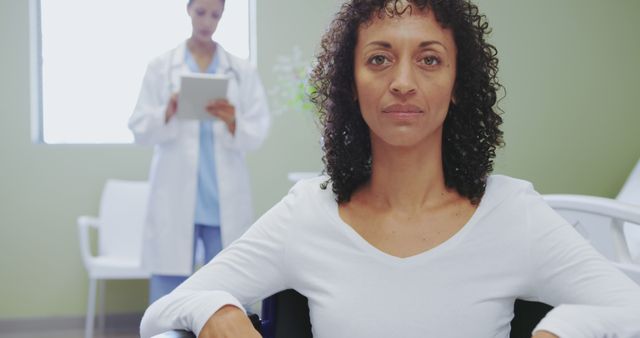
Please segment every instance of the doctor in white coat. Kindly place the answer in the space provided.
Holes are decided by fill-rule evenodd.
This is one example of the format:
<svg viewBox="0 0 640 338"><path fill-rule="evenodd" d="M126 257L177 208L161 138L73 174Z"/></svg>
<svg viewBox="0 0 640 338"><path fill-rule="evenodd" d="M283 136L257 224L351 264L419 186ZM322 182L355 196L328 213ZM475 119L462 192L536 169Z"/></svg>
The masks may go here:
<svg viewBox="0 0 640 338"><path fill-rule="evenodd" d="M193 27L192 36L183 43L152 61L148 66L136 106L128 124L135 137L136 143L155 146L150 172L150 198L145 230L144 263L152 272L150 287L150 303L168 293L194 271L195 246L199 238L204 245L206 260L212 258L220 249L239 237L253 221L249 175L245 160L245 152L259 147L267 135L270 121L265 93L257 73L250 65L230 54L211 39L224 9L224 0L188 0L187 10ZM204 72L230 75L227 100L211 101L205 109L216 118L212 121L187 120L175 117L181 73Z"/></svg>

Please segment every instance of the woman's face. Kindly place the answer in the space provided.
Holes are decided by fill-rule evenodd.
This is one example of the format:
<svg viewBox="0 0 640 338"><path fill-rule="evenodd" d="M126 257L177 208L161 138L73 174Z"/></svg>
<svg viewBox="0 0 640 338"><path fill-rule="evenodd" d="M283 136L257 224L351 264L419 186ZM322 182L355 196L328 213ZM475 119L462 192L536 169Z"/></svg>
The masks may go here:
<svg viewBox="0 0 640 338"><path fill-rule="evenodd" d="M215 31L224 9L224 0L193 0L187 8L189 16L191 17L192 25L192 37L200 41L207 42L211 40L211 38Z"/></svg>
<svg viewBox="0 0 640 338"><path fill-rule="evenodd" d="M370 129L372 146L380 142L395 146L417 146L424 143L441 142L442 128L451 100L456 74L456 48L452 31L441 27L431 10L419 11L414 8L411 15L408 10L401 16L379 18L376 14L371 22L363 25L359 28L354 60L356 94L363 117Z"/></svg>

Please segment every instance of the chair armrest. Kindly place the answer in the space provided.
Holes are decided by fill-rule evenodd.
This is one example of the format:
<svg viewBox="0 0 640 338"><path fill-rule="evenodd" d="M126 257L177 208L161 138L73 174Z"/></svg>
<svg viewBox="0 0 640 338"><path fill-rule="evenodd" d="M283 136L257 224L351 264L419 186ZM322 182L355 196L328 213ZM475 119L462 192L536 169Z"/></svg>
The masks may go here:
<svg viewBox="0 0 640 338"><path fill-rule="evenodd" d="M90 262L93 257L91 252L90 243L89 228L93 228L98 229L100 222L98 218L87 216L80 216L77 220L79 238L81 254L82 259L85 266L88 269L90 265Z"/></svg>
<svg viewBox="0 0 640 338"><path fill-rule="evenodd" d="M587 195L565 194L548 194L543 196L545 201L554 209L560 209L584 212L622 220L640 225L640 206L623 202L608 198Z"/></svg>
<svg viewBox="0 0 640 338"><path fill-rule="evenodd" d="M171 330L154 336L153 338L196 338L195 334L189 331L181 330ZM255 329L262 334L262 329L260 320L259 316L255 314L251 314L249 317Z"/></svg>
<svg viewBox="0 0 640 338"><path fill-rule="evenodd" d="M573 194L549 194L543 196L545 201L555 210L563 210L572 211L601 216L608 218L612 220L611 227L614 245L619 261L623 263L640 263L634 261L630 254L628 245L624 231L624 225L627 224L635 226L640 226L640 206L608 198L594 196Z"/></svg>
<svg viewBox="0 0 640 338"><path fill-rule="evenodd" d="M194 334L192 332L181 330L171 330L158 335L156 335L152 338L196 338Z"/></svg>

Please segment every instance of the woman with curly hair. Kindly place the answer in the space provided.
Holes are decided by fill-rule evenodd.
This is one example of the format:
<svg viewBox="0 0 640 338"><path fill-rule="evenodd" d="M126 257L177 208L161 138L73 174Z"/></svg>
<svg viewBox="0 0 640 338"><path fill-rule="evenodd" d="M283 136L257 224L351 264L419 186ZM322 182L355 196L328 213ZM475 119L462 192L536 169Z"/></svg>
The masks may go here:
<svg viewBox="0 0 640 338"><path fill-rule="evenodd" d="M153 304L146 312L140 327L143 338L174 328L192 330L200 337L259 337L244 313L241 304L250 304L279 291L292 288L308 298L313 335L320 338L359 337L508 337L515 298L537 300L556 306L534 329L533 337L635 337L640 335L640 288L604 259L534 191L530 183L500 175L489 176L496 148L502 144L501 119L495 109L498 85L496 74L498 66L495 48L484 40L490 29L475 5L466 0L351 0L344 4L326 33L312 78L316 91L312 98L319 110L324 130L326 176L297 183L284 199L259 219L245 235L166 297Z"/></svg>

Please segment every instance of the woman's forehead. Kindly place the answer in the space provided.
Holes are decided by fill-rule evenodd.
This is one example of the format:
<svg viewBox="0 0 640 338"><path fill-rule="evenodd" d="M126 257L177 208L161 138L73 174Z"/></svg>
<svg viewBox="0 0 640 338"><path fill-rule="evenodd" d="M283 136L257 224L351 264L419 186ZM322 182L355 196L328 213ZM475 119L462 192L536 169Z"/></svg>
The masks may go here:
<svg viewBox="0 0 640 338"><path fill-rule="evenodd" d="M386 15L379 16L375 15L368 21L360 25L358 32L358 40L364 36L375 38L376 34L392 33L391 37L400 31L407 33L413 33L410 35L442 39L452 38L451 30L442 26L437 20L433 11L414 9L412 12L406 11L399 15L390 16Z"/></svg>

